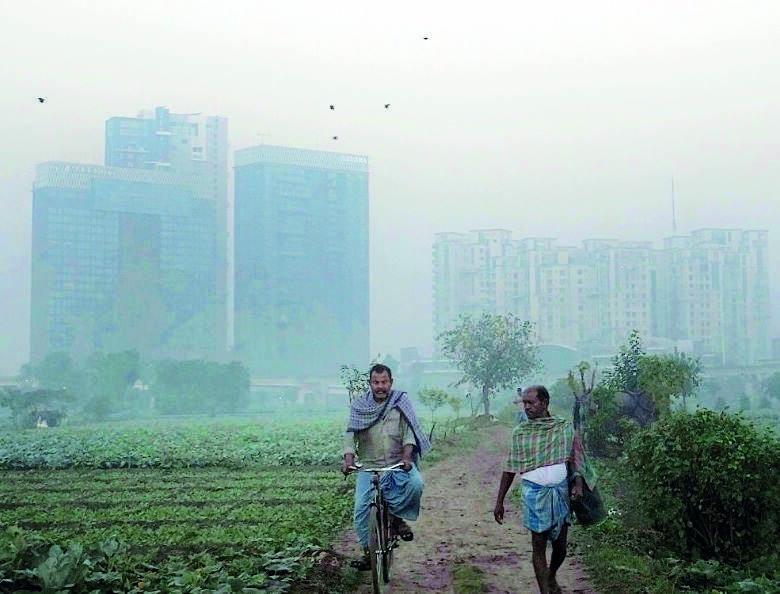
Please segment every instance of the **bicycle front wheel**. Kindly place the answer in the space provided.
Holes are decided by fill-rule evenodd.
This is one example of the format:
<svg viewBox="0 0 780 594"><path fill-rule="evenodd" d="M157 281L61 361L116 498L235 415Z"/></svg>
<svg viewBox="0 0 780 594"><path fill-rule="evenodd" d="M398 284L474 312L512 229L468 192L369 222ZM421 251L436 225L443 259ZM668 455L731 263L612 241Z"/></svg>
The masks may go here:
<svg viewBox="0 0 780 594"><path fill-rule="evenodd" d="M383 548L382 527L378 508L373 504L369 511L369 536L368 551L370 563L373 589L375 594L381 594L385 582L382 575L383 571Z"/></svg>
<svg viewBox="0 0 780 594"><path fill-rule="evenodd" d="M382 518L382 537L381 541L382 545L382 575L384 583L390 582L390 575L393 557L394 540L392 534L392 527L389 512L385 506Z"/></svg>

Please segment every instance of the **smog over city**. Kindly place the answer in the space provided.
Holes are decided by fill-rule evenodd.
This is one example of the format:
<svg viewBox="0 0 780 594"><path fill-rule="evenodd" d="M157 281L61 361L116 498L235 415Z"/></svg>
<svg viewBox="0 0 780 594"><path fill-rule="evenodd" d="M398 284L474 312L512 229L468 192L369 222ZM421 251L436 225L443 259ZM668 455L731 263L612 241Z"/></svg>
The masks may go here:
<svg viewBox="0 0 780 594"><path fill-rule="evenodd" d="M518 387L545 383L550 388L549 413L572 420L577 444L616 483L622 471L634 477L629 497L607 480L608 521L631 533L682 534L690 524L679 509L653 512L650 482L641 482L660 436L686 434L694 421L708 443L745 443L745 451L766 462L780 426L780 5L774 0L459 3L350 1L119 2L7 1L0 24L0 498L23 501L27 488L16 471L70 473L90 489L83 473L117 468L217 473L204 480L230 483L248 468L285 468L277 503L297 494L296 484L330 493L308 516L323 517L332 511L332 524L300 527L303 520L262 517L243 495L236 504L205 493L194 506L227 506L211 517L240 517L240 501L247 503L247 530L266 530L246 548L251 572L223 551L196 547L183 527L171 542L134 540L130 533L84 533L95 567L72 591L110 591L107 580L109 549L213 553L227 573L215 571L201 585L216 588L285 588L317 579L326 555L302 561L315 544L338 541L339 530L350 529L339 467L348 479L360 435L379 420L366 421L356 402L383 402L370 366L385 363L396 373L389 410L399 410L414 443L404 443L404 470L434 442L428 489L450 480L438 466L477 443L471 468L492 469L490 479L464 486L463 498L500 488L494 512L486 521L503 523L505 450L483 450L493 437L504 445L545 416L543 391ZM780 574L746 565L735 533L750 535L756 527L732 528L722 542L688 534L662 558L681 561L672 572L692 592L695 571L711 580L696 587L735 591L727 587L755 575L780 588ZM0 531L20 527L40 531L36 542L61 545L87 527L59 533L54 515L0 508ZM193 576L172 562L156 575L133 573L129 564L116 574L116 591L175 590ZM0 548L0 593L26 570L24 590L48 586L20 557L6 561ZM522 557L525 585L556 591L554 570L548 582ZM444 543L461 529L419 524L424 538ZM730 582L717 582L696 561L731 564ZM424 549L402 543L399 563L428 562ZM204 542L245 542L250 532L217 532L202 537ZM350 592L358 577L327 577L330 590ZM401 591L447 590L430 575ZM506 591L500 568L480 591ZM271 474L253 477L257 493L270 488ZM581 574L566 568L561 583L571 589ZM607 575L597 560L582 560L588 572ZM197 490L199 479L183 476L177 488ZM748 553L758 560L778 552L758 547ZM327 548L337 565L352 552ZM297 560L282 570L268 555ZM633 500L642 501L642 521L632 517ZM399 539L412 540L402 524L393 525Z"/></svg>
<svg viewBox="0 0 780 594"><path fill-rule="evenodd" d="M556 237L561 245L578 245L587 237L655 242L673 234L672 183L674 187L678 235L702 228L768 229L776 229L778 112L774 105L779 83L771 74L780 58L775 36L779 15L775 3L632 3L510 8L489 4L477 10L439 3L379 5L314 3L201 5L178 3L134 5L30 2L10 5L2 26L6 50L1 105L6 148L0 171L4 209L1 258L5 328L0 351L4 373L15 373L28 355L32 183L35 163L51 161L103 164L105 120L164 105L178 113L200 112L228 118L230 152L262 143L369 156L370 172L371 353L397 353L404 346L432 350L431 246L435 232L503 228L517 237ZM772 247L769 261L776 271L780 254ZM777 305L773 306L773 335L779 334Z"/></svg>

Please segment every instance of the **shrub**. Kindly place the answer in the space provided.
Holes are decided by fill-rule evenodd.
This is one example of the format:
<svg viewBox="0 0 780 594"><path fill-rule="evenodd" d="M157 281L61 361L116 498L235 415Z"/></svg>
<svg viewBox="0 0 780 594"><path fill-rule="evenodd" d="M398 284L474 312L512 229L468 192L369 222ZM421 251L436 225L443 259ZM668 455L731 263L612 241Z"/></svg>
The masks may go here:
<svg viewBox="0 0 780 594"><path fill-rule="evenodd" d="M759 430L738 416L701 409L694 414L674 413L636 436L627 450L627 467L634 482L639 503L648 517L682 555L719 559L726 562L741 561L773 552L780 535L780 487L775 475L780 462L780 441L768 430Z"/></svg>
<svg viewBox="0 0 780 594"><path fill-rule="evenodd" d="M622 415L618 401L617 394L603 384L599 384L592 392L592 400L595 410L591 413L586 423L586 442L588 451L598 457L620 457L633 436L639 429L639 425L633 420Z"/></svg>

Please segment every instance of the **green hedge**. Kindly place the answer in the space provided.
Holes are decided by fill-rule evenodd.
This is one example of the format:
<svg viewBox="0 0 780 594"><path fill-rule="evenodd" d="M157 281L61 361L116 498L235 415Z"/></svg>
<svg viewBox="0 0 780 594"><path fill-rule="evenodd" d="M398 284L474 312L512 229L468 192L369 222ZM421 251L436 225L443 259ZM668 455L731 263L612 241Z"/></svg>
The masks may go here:
<svg viewBox="0 0 780 594"><path fill-rule="evenodd" d="M635 437L627 451L627 467L635 484L637 497L645 514L666 537L672 547L685 556L717 559L728 562L740 562L776 552L780 538L780 482L777 477L777 470L780 466L780 440L768 430L758 429L738 416L701 409L694 414L674 413Z"/></svg>

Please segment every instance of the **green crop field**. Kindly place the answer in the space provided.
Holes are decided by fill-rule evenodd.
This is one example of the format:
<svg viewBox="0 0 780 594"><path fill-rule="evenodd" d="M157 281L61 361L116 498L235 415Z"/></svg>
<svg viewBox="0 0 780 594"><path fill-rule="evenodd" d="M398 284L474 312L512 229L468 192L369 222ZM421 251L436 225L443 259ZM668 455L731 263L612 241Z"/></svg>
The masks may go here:
<svg viewBox="0 0 780 594"><path fill-rule="evenodd" d="M302 578L312 563L312 554L329 543L350 520L352 481L344 481L337 469L343 424L338 420L281 423L245 420L230 422L175 423L50 429L0 433L0 593L20 590L90 592L232 592L284 591L289 583Z"/></svg>

